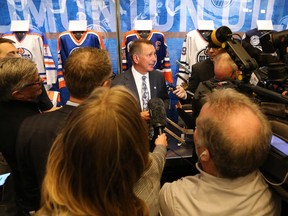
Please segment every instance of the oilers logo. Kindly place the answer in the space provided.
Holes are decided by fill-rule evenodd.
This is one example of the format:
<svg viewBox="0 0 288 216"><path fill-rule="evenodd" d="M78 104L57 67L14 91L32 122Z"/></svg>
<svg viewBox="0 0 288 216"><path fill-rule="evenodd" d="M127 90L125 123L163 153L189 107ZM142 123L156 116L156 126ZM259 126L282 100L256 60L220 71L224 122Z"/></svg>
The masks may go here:
<svg viewBox="0 0 288 216"><path fill-rule="evenodd" d="M71 53L75 51L77 49L81 47L77 47L73 48L70 52L69 55L71 55Z"/></svg>
<svg viewBox="0 0 288 216"><path fill-rule="evenodd" d="M201 62L207 59L208 58L210 57L207 55L206 49L203 49L199 51L196 58L198 58L196 60L197 62Z"/></svg>
<svg viewBox="0 0 288 216"><path fill-rule="evenodd" d="M220 8L226 7L230 5L232 1L233 0L211 0L212 3L215 7Z"/></svg>
<svg viewBox="0 0 288 216"><path fill-rule="evenodd" d="M33 56L31 52L27 49L23 47L19 47L21 48L18 48L19 56L20 54L22 58L33 60Z"/></svg>
<svg viewBox="0 0 288 216"><path fill-rule="evenodd" d="M251 36L250 40L250 44L255 47L256 46L260 45L260 40L259 36L255 35Z"/></svg>
<svg viewBox="0 0 288 216"><path fill-rule="evenodd" d="M288 29L288 14L286 17L285 15L282 19L281 17L280 24L281 25L283 26L283 30L284 30Z"/></svg>

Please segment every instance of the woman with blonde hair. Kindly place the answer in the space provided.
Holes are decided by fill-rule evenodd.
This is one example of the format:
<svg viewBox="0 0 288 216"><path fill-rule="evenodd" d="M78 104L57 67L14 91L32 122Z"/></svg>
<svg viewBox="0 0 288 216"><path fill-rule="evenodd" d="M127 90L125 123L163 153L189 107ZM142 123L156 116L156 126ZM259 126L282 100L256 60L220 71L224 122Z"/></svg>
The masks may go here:
<svg viewBox="0 0 288 216"><path fill-rule="evenodd" d="M157 215L159 210L158 195L160 188L160 180L165 162L167 139L165 134L160 135L155 142L156 146L154 152L149 154L149 141L147 135L147 125L140 117L138 103L132 94L124 86L118 86L110 89L103 87L97 88L90 97L72 112L65 126L53 144L49 156L47 166L47 172L44 180L42 198L43 206L37 214L42 215L115 215L120 216Z"/></svg>

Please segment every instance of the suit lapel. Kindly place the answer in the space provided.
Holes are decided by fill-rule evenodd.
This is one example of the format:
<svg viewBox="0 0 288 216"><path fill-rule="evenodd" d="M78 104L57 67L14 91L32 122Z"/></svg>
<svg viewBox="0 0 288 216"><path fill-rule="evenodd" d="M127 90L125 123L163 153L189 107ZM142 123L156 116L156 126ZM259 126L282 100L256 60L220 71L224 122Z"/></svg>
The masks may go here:
<svg viewBox="0 0 288 216"><path fill-rule="evenodd" d="M134 77L133 76L131 69L127 70L125 73L124 71L125 81L125 86L133 92L134 94L138 99L139 101L139 97L138 93L137 88Z"/></svg>
<svg viewBox="0 0 288 216"><path fill-rule="evenodd" d="M150 88L151 98L155 98L157 95L157 84L154 71L150 71L152 72L149 72L149 76Z"/></svg>

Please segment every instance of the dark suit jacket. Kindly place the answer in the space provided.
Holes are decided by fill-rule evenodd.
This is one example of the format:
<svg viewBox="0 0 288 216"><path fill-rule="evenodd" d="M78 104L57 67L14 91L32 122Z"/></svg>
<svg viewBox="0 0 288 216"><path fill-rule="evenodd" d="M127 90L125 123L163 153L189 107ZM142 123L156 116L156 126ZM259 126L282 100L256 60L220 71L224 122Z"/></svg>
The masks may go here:
<svg viewBox="0 0 288 216"><path fill-rule="evenodd" d="M22 208L27 211L36 210L40 207L40 194L42 181L45 174L46 164L51 145L59 131L63 126L68 116L75 108L74 106L66 105L61 108L61 109L54 111L27 118L24 120L19 130L16 148L16 153L18 165L19 179L15 179L16 184L21 185L22 191Z"/></svg>
<svg viewBox="0 0 288 216"><path fill-rule="evenodd" d="M151 71L150 73L149 71L149 76L150 88L151 98L161 98L165 104L166 112L169 108L169 98L163 73L156 71ZM140 101L139 96L136 85L135 80L132 73L131 68L126 71L122 73L115 77L115 78L112 82L112 86L119 85L123 85L125 86L132 91L138 100L140 106Z"/></svg>
<svg viewBox="0 0 288 216"><path fill-rule="evenodd" d="M12 173L6 181L5 186L1 188L2 192L2 196L3 202L0 202L1 206L1 211L3 215L14 215L21 212L19 208L18 202L19 194L21 194L21 188L16 184L14 180L18 178L17 164L16 155L16 142L17 134L19 130L21 123L29 116L36 115L40 115L39 108L37 103L22 101L13 100L8 102L0 102L0 150L8 163L11 169ZM15 203L17 206L16 208Z"/></svg>
<svg viewBox="0 0 288 216"><path fill-rule="evenodd" d="M187 88L185 89L193 93L195 93L196 90L200 82L206 81L214 77L214 66L213 62L209 59L204 60L193 65L192 66L192 71L191 76L189 79L189 84ZM190 95L187 95L187 99L180 99L180 102L183 104L191 103L192 99Z"/></svg>
<svg viewBox="0 0 288 216"><path fill-rule="evenodd" d="M213 62L209 59L206 59L206 60L197 63L193 65L192 66L192 71L191 76L189 80L189 85L186 89L194 93L196 90L200 82L206 81L214 77L214 66Z"/></svg>

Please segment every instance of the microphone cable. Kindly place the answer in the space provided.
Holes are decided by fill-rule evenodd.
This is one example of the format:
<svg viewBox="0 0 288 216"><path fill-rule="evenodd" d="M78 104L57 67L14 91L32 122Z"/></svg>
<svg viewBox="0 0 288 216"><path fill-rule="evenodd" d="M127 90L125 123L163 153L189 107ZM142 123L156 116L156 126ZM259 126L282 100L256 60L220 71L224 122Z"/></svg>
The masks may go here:
<svg viewBox="0 0 288 216"><path fill-rule="evenodd" d="M264 174L260 171L260 172L262 176L265 180L265 181L271 185L275 186L279 186L283 185L286 181L288 177L288 173L287 171L282 181L278 183L274 182L272 182L266 178Z"/></svg>

